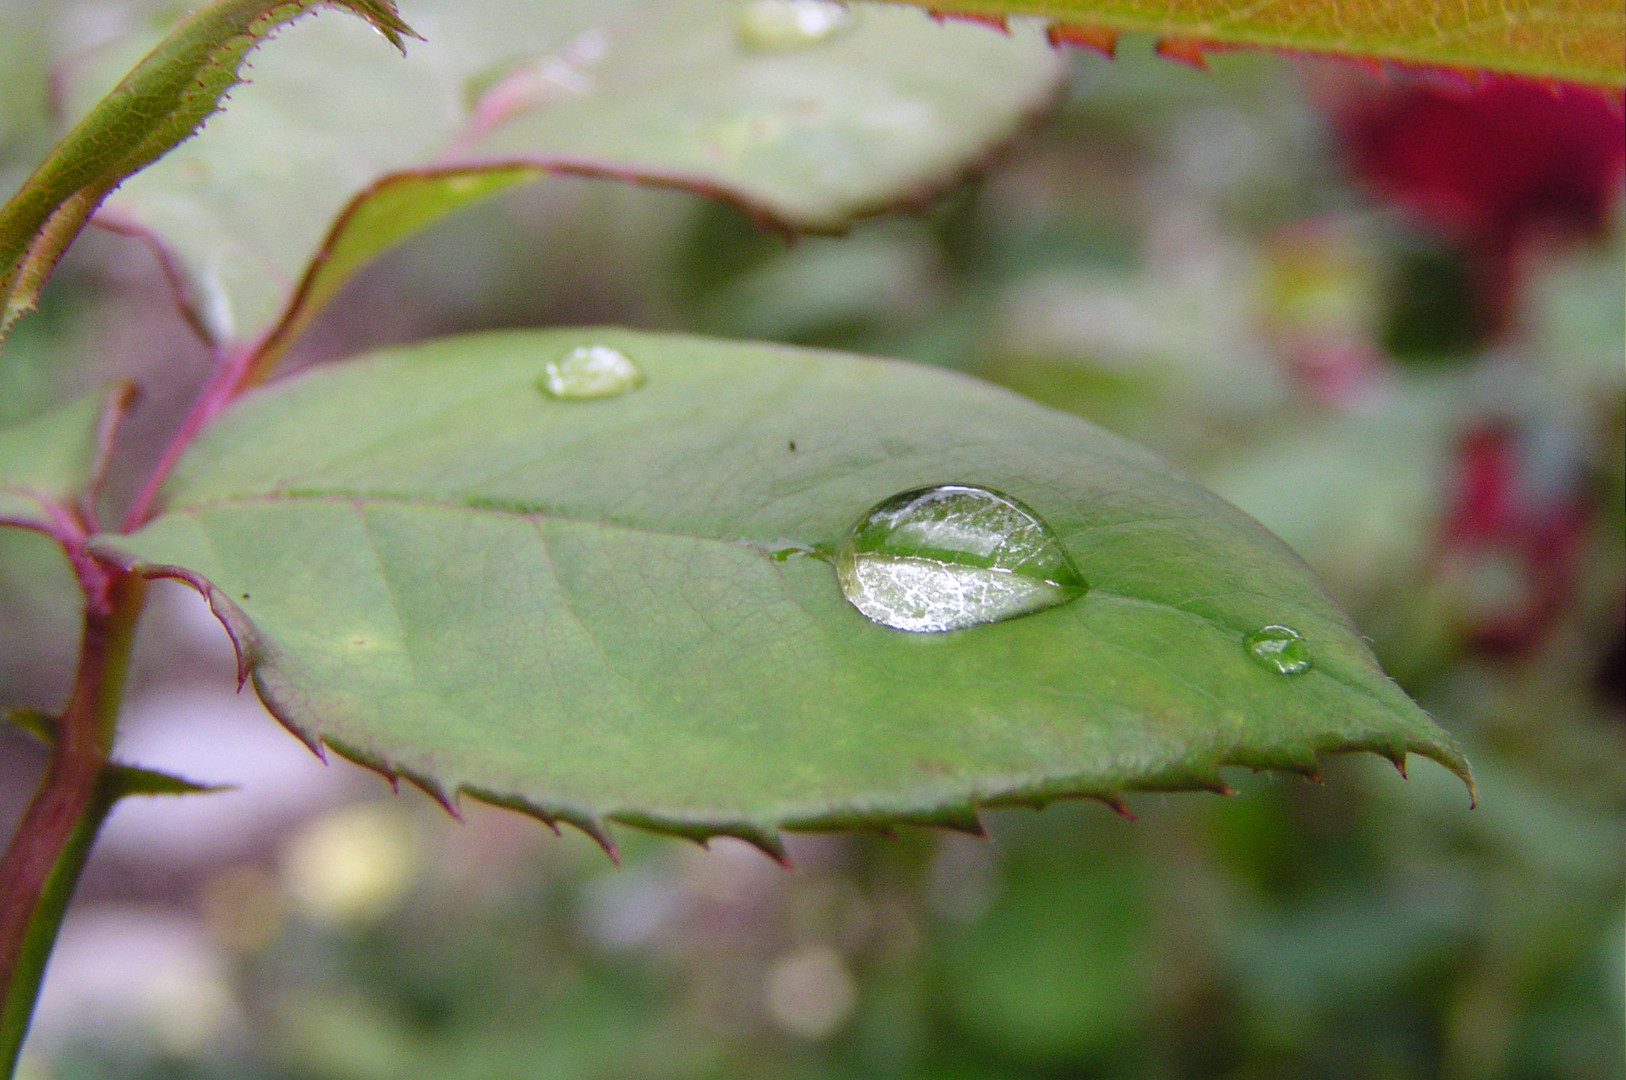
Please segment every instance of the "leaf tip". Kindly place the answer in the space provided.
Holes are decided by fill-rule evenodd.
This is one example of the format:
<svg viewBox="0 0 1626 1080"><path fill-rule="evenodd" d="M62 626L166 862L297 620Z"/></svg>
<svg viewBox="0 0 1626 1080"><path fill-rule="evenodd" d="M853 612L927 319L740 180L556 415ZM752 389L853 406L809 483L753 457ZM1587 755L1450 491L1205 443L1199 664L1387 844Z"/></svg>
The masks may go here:
<svg viewBox="0 0 1626 1080"><path fill-rule="evenodd" d="M325 737L320 741L344 759L376 774L390 784L393 793L399 793L399 783L402 773L397 767L386 758L368 753L329 737ZM285 724L298 737L304 738L298 729ZM326 762L325 754L321 754L322 760Z"/></svg>
<svg viewBox="0 0 1626 1080"><path fill-rule="evenodd" d="M602 820L588 816L577 817L573 816L562 819L574 826L600 847L613 864L619 866L621 862L619 849L607 826Z"/></svg>
<svg viewBox="0 0 1626 1080"><path fill-rule="evenodd" d="M1192 773L1189 778L1189 790L1206 792L1227 797L1237 794L1236 790L1224 780L1219 772L1216 770L1212 772L1200 771ZM1289 765L1287 770L1303 773L1302 769Z"/></svg>
<svg viewBox="0 0 1626 1080"><path fill-rule="evenodd" d="M1444 767L1465 784L1470 798L1469 809L1477 808L1480 799L1477 784L1468 760L1448 737L1443 745L1414 743L1406 747L1406 751L1429 759ZM1397 752L1396 756L1401 757L1401 765L1404 761L1404 753Z"/></svg>
<svg viewBox="0 0 1626 1080"><path fill-rule="evenodd" d="M491 805L513 810L539 820L557 836L562 835L559 822L571 825L595 842L616 865L620 863L619 850L604 820L592 812L567 806L544 806L517 795L499 793L494 790L461 784L459 790L474 798Z"/></svg>
<svg viewBox="0 0 1626 1080"><path fill-rule="evenodd" d="M203 784L161 771L114 762L109 765L104 781L113 798L120 799L129 796L169 796L220 793L239 789L233 784Z"/></svg>
<svg viewBox="0 0 1626 1080"><path fill-rule="evenodd" d="M723 835L731 835L754 848L785 870L793 870L793 865L782 838L777 830L767 828L761 829L754 828L729 833Z"/></svg>
<svg viewBox="0 0 1626 1080"><path fill-rule="evenodd" d="M404 55L406 51L406 39L425 40L423 36L416 31L400 16L395 0L336 0L367 21L397 49Z"/></svg>
<svg viewBox="0 0 1626 1080"><path fill-rule="evenodd" d="M304 745L314 754L323 765L328 765L329 761L325 745L319 740L297 728L285 724L284 726Z"/></svg>
<svg viewBox="0 0 1626 1080"><path fill-rule="evenodd" d="M1131 823L1137 822L1138 818L1130 809L1127 803L1120 794L1110 792L1104 793L1093 793L1085 797L1102 804L1125 820Z"/></svg>
<svg viewBox="0 0 1626 1080"><path fill-rule="evenodd" d="M460 823L465 821L459 802L457 789L453 788L449 789L428 776L414 770L400 769L398 774L438 804L451 818Z"/></svg>
<svg viewBox="0 0 1626 1080"><path fill-rule="evenodd" d="M40 710L24 708L0 710L0 719L32 736L39 742L47 746L53 745L57 739L58 718Z"/></svg>

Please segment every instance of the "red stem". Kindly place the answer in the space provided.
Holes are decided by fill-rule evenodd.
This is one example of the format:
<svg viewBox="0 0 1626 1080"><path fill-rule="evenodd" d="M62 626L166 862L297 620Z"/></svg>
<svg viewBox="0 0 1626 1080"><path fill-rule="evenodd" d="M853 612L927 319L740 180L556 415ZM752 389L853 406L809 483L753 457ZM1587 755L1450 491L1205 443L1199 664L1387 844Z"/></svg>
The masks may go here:
<svg viewBox="0 0 1626 1080"><path fill-rule="evenodd" d="M133 532L146 522L153 510L158 491L180 457L199 433L249 385L259 348L249 345L226 355L216 366L132 503L122 524L121 532Z"/></svg>
<svg viewBox="0 0 1626 1080"><path fill-rule="evenodd" d="M135 622L139 615L145 581L135 574L111 570L103 597L88 597L79 663L69 701L59 721L49 764L0 863L0 988L11 988L42 897L63 853L86 818L95 812L102 775L110 757L113 729Z"/></svg>

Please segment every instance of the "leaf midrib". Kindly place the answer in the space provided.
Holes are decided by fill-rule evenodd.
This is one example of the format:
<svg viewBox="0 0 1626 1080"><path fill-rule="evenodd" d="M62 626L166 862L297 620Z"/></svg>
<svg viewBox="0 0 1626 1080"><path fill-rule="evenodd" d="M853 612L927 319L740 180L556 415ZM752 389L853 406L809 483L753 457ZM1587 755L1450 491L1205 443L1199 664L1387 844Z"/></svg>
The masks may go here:
<svg viewBox="0 0 1626 1080"><path fill-rule="evenodd" d="M176 514L200 515L205 512L248 505L312 503L342 505L378 504L495 515L608 528L657 537L709 541L756 549L765 554L771 554L791 545L656 528L607 517L585 517L564 513L550 508L500 500L471 500L437 499L386 491L345 491L341 489L294 489L287 491L225 497L168 508L160 517Z"/></svg>
<svg viewBox="0 0 1626 1080"><path fill-rule="evenodd" d="M659 529L607 518L587 518L524 505L438 500L393 492L349 492L341 490L297 489L288 491L234 496L172 508L165 513L199 516L208 511L258 504L320 503L358 507L365 504L391 505L470 513L484 513L525 519L534 522L540 519L561 523L619 530L649 536L712 542L747 548L769 555L784 549L784 545L745 539ZM1126 593L1091 583L1089 593L1131 604L1147 606L1179 615L1209 628L1229 634L1245 634L1248 628L1219 621L1206 614L1153 598ZM1364 695L1386 709L1392 707L1370 687L1343 677L1334 670L1320 668L1321 673L1341 684Z"/></svg>

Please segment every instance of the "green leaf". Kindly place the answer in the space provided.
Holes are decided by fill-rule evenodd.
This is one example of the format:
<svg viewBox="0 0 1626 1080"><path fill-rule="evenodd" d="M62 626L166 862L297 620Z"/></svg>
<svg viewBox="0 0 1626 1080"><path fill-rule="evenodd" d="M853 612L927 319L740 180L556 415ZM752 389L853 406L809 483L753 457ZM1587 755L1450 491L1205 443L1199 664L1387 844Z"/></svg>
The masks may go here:
<svg viewBox="0 0 1626 1080"><path fill-rule="evenodd" d="M978 807L1085 795L1115 803L1127 790L1224 789L1223 765L1315 772L1319 753L1356 750L1427 756L1468 778L1455 746L1392 682L1296 557L1254 522L1132 443L988 385L929 368L791 348L609 330L568 330L451 338L315 371L244 398L185 456L165 492L166 510L136 535L101 537L97 549L149 573L191 579L234 633L264 701L295 733L451 798L459 790L604 834L607 819L694 836L736 834L774 851L777 830L920 822L975 829ZM940 482L976 484L1007 493L1049 523L1089 588L1082 597L1025 617L943 633L908 633L872 623L844 598L833 566L804 552L829 547L883 498ZM620 349L647 379L621 396L558 400L538 388L546 367L580 346ZM1243 637L1265 624L1289 624L1306 637L1315 665L1303 675L1274 675L1246 654Z"/></svg>
<svg viewBox="0 0 1626 1080"><path fill-rule="evenodd" d="M51 529L56 511L74 507L98 470L100 435L108 409L107 394L92 394L19 422L0 427L0 523L45 529ZM115 406L122 407L122 396L114 398Z"/></svg>
<svg viewBox="0 0 1626 1080"><path fill-rule="evenodd" d="M55 13L54 6L41 5L30 0L0 0L0 22L7 30L0 38L0 190L8 189L12 168L32 160L49 146L50 125L47 16ZM36 145L43 136L44 145Z"/></svg>
<svg viewBox="0 0 1626 1080"><path fill-rule="evenodd" d="M1335 0L1312 3L1239 3L1234 0L948 0L889 0L982 17L1036 16L1055 21L1056 35L1110 50L1113 35L1120 31L1152 32L1169 41L1171 54L1196 59L1205 47L1247 46L1510 73L1615 87L1626 85L1626 9L1615 0Z"/></svg>
<svg viewBox="0 0 1626 1080"><path fill-rule="evenodd" d="M107 381L108 366L96 364L98 350L91 305L84 302L83 281L58 279L57 288L48 293L34 316L19 324L4 344L4 358L0 365L0 428L25 420L66 402Z"/></svg>
<svg viewBox="0 0 1626 1080"><path fill-rule="evenodd" d="M1152 986L1158 968L1147 960L1156 950L1153 929L1157 898L1144 866L1098 851L1078 851L1076 846L1059 852L1067 862L1022 860L1005 872L989 910L964 929L945 932L943 984L956 1023L981 1041L1019 1059L1054 1066L1136 1037L1139 1020L1156 1007Z"/></svg>
<svg viewBox="0 0 1626 1080"><path fill-rule="evenodd" d="M55 742L57 735L57 718L42 710L24 708L0 710L0 718L32 736L42 744L50 745Z"/></svg>
<svg viewBox="0 0 1626 1080"><path fill-rule="evenodd" d="M234 785L211 785L201 784L167 772L143 767L112 762L107 765L102 782L113 800L131 796L167 796L218 793L234 789ZM45 745L54 745L58 736L58 718L42 710L21 708L0 710L0 718L26 732Z"/></svg>
<svg viewBox="0 0 1626 1080"><path fill-rule="evenodd" d="M83 618L84 594L62 546L51 537L28 529L0 528L0 707L47 704L57 708L68 693Z"/></svg>
<svg viewBox="0 0 1626 1080"><path fill-rule="evenodd" d="M110 786L114 799L135 796L171 796L218 793L235 790L234 785L215 785L201 784L166 772L114 762L108 766L103 782Z"/></svg>
<svg viewBox="0 0 1626 1080"><path fill-rule="evenodd" d="M268 351L287 339L366 260L419 228L497 190L550 172L602 176L695 190L742 204L760 218L798 230L841 230L857 216L922 198L960 178L1048 102L1058 88L1062 64L1036 27L1006 38L975 27L938 27L918 11L866 8L849 31L799 49L761 50L743 42L736 4L705 0L634 0L587 4L571 0L421 0L411 14L428 39L403 63L366 41L365 29L343 20L314 20L294 27L255 60L252 82L233 91L231 108L200 136L121 189L107 209L155 234L174 249L191 278L191 301L216 338L249 340L275 327ZM77 74L80 85L95 85L94 68Z"/></svg>
<svg viewBox="0 0 1626 1080"><path fill-rule="evenodd" d="M31 309L40 288L74 237L115 187L190 136L219 108L220 99L238 83L238 72L248 52L279 28L319 5L343 7L368 21L398 48L412 31L396 15L393 0L220 0L191 14L79 120L0 211L0 338L19 316Z"/></svg>

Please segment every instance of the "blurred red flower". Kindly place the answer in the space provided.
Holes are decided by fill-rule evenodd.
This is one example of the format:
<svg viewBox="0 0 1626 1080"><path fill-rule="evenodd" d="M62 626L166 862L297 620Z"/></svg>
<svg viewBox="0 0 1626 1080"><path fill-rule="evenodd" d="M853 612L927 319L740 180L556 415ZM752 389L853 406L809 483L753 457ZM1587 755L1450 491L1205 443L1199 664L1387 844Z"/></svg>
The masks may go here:
<svg viewBox="0 0 1626 1080"><path fill-rule="evenodd" d="M1343 103L1337 122L1353 174L1380 195L1464 245L1479 275L1481 314L1492 337L1506 327L1516 292L1521 249L1539 237L1592 238L1604 232L1621 191L1626 162L1626 119L1619 101L1598 90L1539 83L1512 77L1494 77L1470 87L1420 81L1359 94Z"/></svg>

